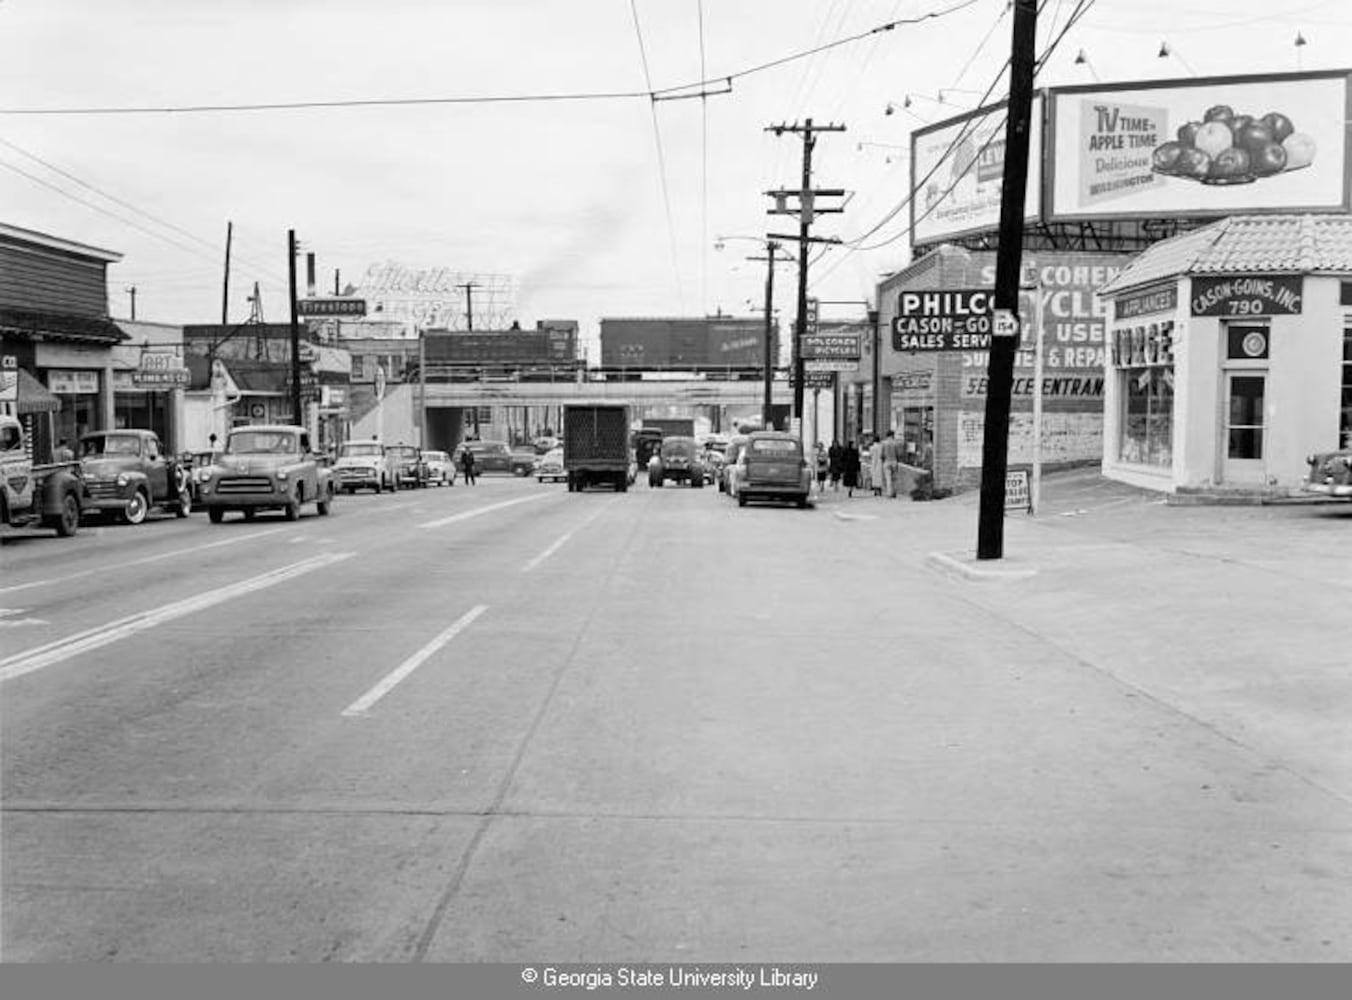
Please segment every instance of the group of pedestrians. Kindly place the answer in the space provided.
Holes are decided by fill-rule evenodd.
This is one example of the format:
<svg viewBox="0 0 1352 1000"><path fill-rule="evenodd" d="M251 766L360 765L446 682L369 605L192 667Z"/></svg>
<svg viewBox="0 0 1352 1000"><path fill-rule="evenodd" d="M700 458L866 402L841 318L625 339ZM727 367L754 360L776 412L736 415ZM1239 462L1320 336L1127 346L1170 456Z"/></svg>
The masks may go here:
<svg viewBox="0 0 1352 1000"><path fill-rule="evenodd" d="M814 453L814 459L818 495L826 493L828 479L832 491L839 491L843 483L849 497L853 497L855 489L865 490L878 497L896 498L901 480L903 449L894 432L890 430L881 438L871 434L865 434L861 445L849 438L843 446L837 438L828 448L818 441Z"/></svg>

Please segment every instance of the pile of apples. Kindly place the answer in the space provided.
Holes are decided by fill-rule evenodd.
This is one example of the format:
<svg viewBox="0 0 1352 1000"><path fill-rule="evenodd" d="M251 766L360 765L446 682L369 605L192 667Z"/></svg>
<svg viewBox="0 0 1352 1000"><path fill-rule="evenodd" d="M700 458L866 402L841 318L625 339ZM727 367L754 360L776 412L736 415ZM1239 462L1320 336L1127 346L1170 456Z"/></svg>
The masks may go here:
<svg viewBox="0 0 1352 1000"><path fill-rule="evenodd" d="M1177 139L1160 144L1152 153L1152 165L1157 172L1212 183L1241 183L1310 165L1317 148L1311 135L1296 131L1290 117L1272 111L1260 117L1237 113L1229 105L1215 105L1207 110L1202 121L1191 121L1177 129Z"/></svg>

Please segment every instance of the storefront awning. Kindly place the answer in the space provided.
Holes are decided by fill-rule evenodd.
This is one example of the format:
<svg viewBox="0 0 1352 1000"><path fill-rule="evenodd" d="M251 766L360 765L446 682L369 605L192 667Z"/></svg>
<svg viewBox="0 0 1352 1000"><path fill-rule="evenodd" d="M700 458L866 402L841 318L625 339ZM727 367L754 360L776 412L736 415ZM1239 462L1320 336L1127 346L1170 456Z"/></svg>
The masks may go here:
<svg viewBox="0 0 1352 1000"><path fill-rule="evenodd" d="M24 369L18 369L17 399L16 408L19 415L31 413L58 411L61 407L60 399L46 388L30 373Z"/></svg>
<svg viewBox="0 0 1352 1000"><path fill-rule="evenodd" d="M131 338L108 318L71 315L42 311L0 308L0 333L31 339L59 340L103 346L121 343Z"/></svg>

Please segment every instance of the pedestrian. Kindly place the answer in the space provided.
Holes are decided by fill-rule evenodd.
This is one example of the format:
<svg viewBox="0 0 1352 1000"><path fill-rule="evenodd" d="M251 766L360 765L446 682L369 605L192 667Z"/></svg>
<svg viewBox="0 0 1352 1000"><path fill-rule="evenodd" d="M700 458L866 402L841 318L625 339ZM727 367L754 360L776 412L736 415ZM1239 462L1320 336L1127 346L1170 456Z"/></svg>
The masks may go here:
<svg viewBox="0 0 1352 1000"><path fill-rule="evenodd" d="M55 453L55 461L59 463L64 462L71 462L75 460L75 456L66 438L62 437L59 441Z"/></svg>
<svg viewBox="0 0 1352 1000"><path fill-rule="evenodd" d="M889 430L883 443L881 453L881 458L884 469L884 485L885 495L890 498L897 498L897 487L900 474L900 446L896 439L894 431Z"/></svg>
<svg viewBox="0 0 1352 1000"><path fill-rule="evenodd" d="M858 486L862 491L872 491L871 474L871 465L868 458L871 436L867 431L861 438L859 449L861 460Z"/></svg>
<svg viewBox="0 0 1352 1000"><path fill-rule="evenodd" d="M838 439L833 439L833 443L828 450L828 474L834 492L839 490L842 471L843 449Z"/></svg>
<svg viewBox="0 0 1352 1000"><path fill-rule="evenodd" d="M829 473L829 458L824 444L820 441L816 443L814 456L815 476L817 487L817 492L819 496L824 494L826 481Z"/></svg>
<svg viewBox="0 0 1352 1000"><path fill-rule="evenodd" d="M882 498L885 479L885 470L882 456L883 444L881 439L875 436L869 446L867 462L870 472L870 482L873 495Z"/></svg>
<svg viewBox="0 0 1352 1000"><path fill-rule="evenodd" d="M842 477L849 497L853 497L853 491L858 485L861 462L861 458L859 450L853 439L850 439L843 450L842 465Z"/></svg>
<svg viewBox="0 0 1352 1000"><path fill-rule="evenodd" d="M477 480L474 453L469 447L466 446L461 449L461 463L462 471L466 485L476 485Z"/></svg>

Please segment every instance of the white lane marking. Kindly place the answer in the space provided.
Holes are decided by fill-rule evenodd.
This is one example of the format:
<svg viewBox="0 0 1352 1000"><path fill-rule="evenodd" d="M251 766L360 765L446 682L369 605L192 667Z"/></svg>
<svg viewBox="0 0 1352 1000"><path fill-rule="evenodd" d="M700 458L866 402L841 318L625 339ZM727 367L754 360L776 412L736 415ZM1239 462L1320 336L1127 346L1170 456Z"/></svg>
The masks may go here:
<svg viewBox="0 0 1352 1000"><path fill-rule="evenodd" d="M124 618L59 639L0 660L0 682L11 680L33 671L58 663L82 653L105 646L131 635L241 596L271 587L303 574L317 570L349 558L354 552L321 555L239 582Z"/></svg>
<svg viewBox="0 0 1352 1000"><path fill-rule="evenodd" d="M0 608L0 628L50 624L45 620L33 618L13 618L9 616L24 614L27 609L18 609Z"/></svg>
<svg viewBox="0 0 1352 1000"><path fill-rule="evenodd" d="M189 548L181 549L116 564L118 569L142 565L166 559L187 555L217 547L267 536L286 529L274 528L243 535L233 536L213 542ZM106 574L109 570L105 568L83 571L66 576L0 588L0 594L9 593L30 588L57 584L99 573Z"/></svg>
<svg viewBox="0 0 1352 1000"><path fill-rule="evenodd" d="M488 606L477 605L392 671L356 701L342 711L341 715L349 717L366 715L370 708L425 661L486 611Z"/></svg>
<svg viewBox="0 0 1352 1000"><path fill-rule="evenodd" d="M585 519L574 529L565 533L540 554L523 566L521 572L530 572L556 552L579 530L585 527L598 517L609 506L616 501L612 499L600 507Z"/></svg>
<svg viewBox="0 0 1352 1000"><path fill-rule="evenodd" d="M433 528L472 518L518 504L549 498L558 494L544 493L517 498L464 512L420 524L419 527L426 528Z"/></svg>

